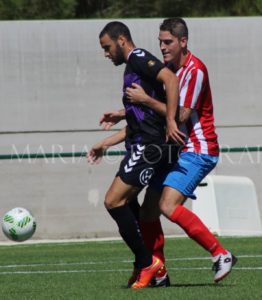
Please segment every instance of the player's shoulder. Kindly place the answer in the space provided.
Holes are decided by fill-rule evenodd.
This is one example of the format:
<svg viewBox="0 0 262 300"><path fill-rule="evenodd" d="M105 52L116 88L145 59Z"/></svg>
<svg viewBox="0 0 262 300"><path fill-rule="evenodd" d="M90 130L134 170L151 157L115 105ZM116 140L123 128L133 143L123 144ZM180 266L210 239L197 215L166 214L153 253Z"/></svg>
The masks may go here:
<svg viewBox="0 0 262 300"><path fill-rule="evenodd" d="M135 48L132 52L133 56L139 57L143 57L148 53L149 53L148 51L142 48Z"/></svg>
<svg viewBox="0 0 262 300"><path fill-rule="evenodd" d="M207 72L207 68L204 62L199 58L192 54L191 60L193 64L194 68L196 71L199 70L205 73Z"/></svg>
<svg viewBox="0 0 262 300"><path fill-rule="evenodd" d="M132 52L130 56L130 59L137 60L152 58L157 59L155 56L148 51L142 48L135 48Z"/></svg>
<svg viewBox="0 0 262 300"><path fill-rule="evenodd" d="M155 76L161 69L165 67L163 63L157 58L148 51L142 48L135 48L130 55L127 64L136 72L140 72L145 73L150 76Z"/></svg>

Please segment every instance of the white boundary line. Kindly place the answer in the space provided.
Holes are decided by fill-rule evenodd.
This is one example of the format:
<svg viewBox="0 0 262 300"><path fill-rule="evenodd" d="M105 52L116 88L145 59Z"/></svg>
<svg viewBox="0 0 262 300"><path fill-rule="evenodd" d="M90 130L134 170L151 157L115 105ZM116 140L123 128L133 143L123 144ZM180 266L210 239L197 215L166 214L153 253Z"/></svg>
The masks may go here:
<svg viewBox="0 0 262 300"><path fill-rule="evenodd" d="M107 237L103 238L99 238L73 239L53 239L35 240L33 239L22 242L17 242L8 240L4 241L0 241L0 246L8 246L27 245L42 244L46 244L51 243L49 244L58 243L73 243L92 242L110 242L121 241L122 243L122 238L118 237ZM184 236L180 236L178 237L182 237Z"/></svg>
<svg viewBox="0 0 262 300"><path fill-rule="evenodd" d="M76 262L72 262L68 263L64 262L58 263L46 263L26 264L20 264L4 265L0 265L0 269L11 268L35 267L56 266L65 266L94 265L114 264L117 263L129 264L133 262L132 260L107 260L103 261L99 260L100 261L94 261ZM211 258L209 257L189 257L187 258L170 258L165 260L168 261L191 261L200 260L198 261L205 260L211 260ZM241 258L262 258L262 255L239 255L236 257ZM178 268L173 268L176 269Z"/></svg>
<svg viewBox="0 0 262 300"><path fill-rule="evenodd" d="M103 237L101 238L89 238L69 239L42 239L44 240L31 239L23 242L19 242L9 241L11 240L0 241L0 246L7 246L28 245L36 244L57 243L69 243L94 242L117 242L115 241L123 242L122 238L120 237ZM240 236L219 236L219 238L226 238L230 239L235 238L243 238L243 237L247 238L262 237L262 235L242 235ZM177 235L165 235L165 239L176 238L187 238L189 237L185 234L181 234Z"/></svg>
<svg viewBox="0 0 262 300"><path fill-rule="evenodd" d="M36 271L24 271L4 272L0 272L0 276L3 275L12 275L39 274L54 274L75 273L98 273L119 272L130 272L133 270L131 269L102 269L100 270L57 270L51 271L53 270L47 271L43 270L43 271L38 270ZM181 270L186 271L193 271L197 270L200 271L211 270L210 268L206 267L198 267L186 268L182 267L180 268L169 268L169 270L173 270L177 271ZM261 271L262 267L234 267L234 270L238 270L243 271L241 270L248 271L246 270L251 271L257 270Z"/></svg>

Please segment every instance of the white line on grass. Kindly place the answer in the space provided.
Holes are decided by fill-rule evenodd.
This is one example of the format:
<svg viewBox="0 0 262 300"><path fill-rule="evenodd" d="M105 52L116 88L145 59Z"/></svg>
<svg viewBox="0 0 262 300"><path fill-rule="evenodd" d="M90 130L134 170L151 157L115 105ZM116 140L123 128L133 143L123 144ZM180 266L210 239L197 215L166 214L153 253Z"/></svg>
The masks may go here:
<svg viewBox="0 0 262 300"><path fill-rule="evenodd" d="M31 239L23 242L23 247L30 246L33 244L35 245L48 244L60 244L64 246L66 245L70 245L70 246L74 243L85 242L83 243L90 242L97 242L102 243L100 242L111 243L123 243L123 239L119 236L117 236L112 237L105 237L98 238L96 237L92 238L88 238L66 239ZM255 235L251 235L229 236L223 236L222 235L223 239L242 238L246 238L261 237L261 234L253 234ZM181 234L173 235L167 235L166 234L165 239L172 239L177 238L188 239L188 235L181 233ZM7 238L5 241L0 241L0 246L15 246L19 243L11 241L10 242Z"/></svg>
<svg viewBox="0 0 262 300"><path fill-rule="evenodd" d="M0 269L3 268L11 268L30 267L53 266L63 266L92 265L102 265L106 264L123 263L127 263L129 264L133 262L132 260L120 260L122 261L114 260L107 260L105 261L93 261L77 262L73 262L49 263L45 263L25 264L20 264L4 265L0 265ZM169 258L165 260L168 261L184 261L207 260L211 260L211 258L209 257L189 257L187 258ZM262 258L262 255L239 255L236 257L241 258Z"/></svg>
<svg viewBox="0 0 262 300"><path fill-rule="evenodd" d="M210 257L191 257L189 258L169 258L165 260L170 261L184 261L201 260L209 260L212 258ZM237 258L262 258L262 255L237 255Z"/></svg>
<svg viewBox="0 0 262 300"><path fill-rule="evenodd" d="M43 271L45 270L29 271L24 271L4 272L0 272L0 275L11 275L38 274L54 274L75 273L95 273L116 272L130 272L133 270L131 269L102 269L100 270L53 270L48 271L50 270ZM206 270L210 270L210 268L204 267L199 267L185 268L181 267L183 268L169 268L169 270L173 270L177 271L181 270L186 271L193 271L197 270L199 271ZM262 267L235 267L234 270L248 271L261 270L262 270Z"/></svg>

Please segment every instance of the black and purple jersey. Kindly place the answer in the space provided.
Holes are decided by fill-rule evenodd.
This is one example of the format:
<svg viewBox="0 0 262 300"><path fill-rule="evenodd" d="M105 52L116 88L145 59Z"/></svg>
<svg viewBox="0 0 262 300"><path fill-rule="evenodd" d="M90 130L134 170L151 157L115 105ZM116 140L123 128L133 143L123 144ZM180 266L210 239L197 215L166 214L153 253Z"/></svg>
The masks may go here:
<svg viewBox="0 0 262 300"><path fill-rule="evenodd" d="M165 118L143 104L130 103L127 98L125 92L127 87L131 87L133 82L139 84L145 91L150 96L162 102L166 102L165 91L164 93L163 83L157 80L156 78L160 70L165 67L163 63L150 53L144 49L136 48L129 55L124 74L123 97L123 102L126 113L126 119L128 126L128 134L126 140L126 148L133 144L161 144L165 143Z"/></svg>

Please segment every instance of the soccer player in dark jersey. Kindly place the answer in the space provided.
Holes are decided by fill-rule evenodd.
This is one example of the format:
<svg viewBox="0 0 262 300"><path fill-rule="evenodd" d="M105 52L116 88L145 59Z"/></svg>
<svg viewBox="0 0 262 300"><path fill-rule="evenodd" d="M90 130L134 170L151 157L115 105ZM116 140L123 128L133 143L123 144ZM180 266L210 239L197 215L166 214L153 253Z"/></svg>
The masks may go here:
<svg viewBox="0 0 262 300"><path fill-rule="evenodd" d="M175 113L178 102L178 78L168 69L154 56L144 49L136 48L132 40L130 32L127 26L120 22L110 22L104 27L99 36L101 46L104 50L105 57L109 58L116 66L126 63L126 68L124 74L123 97L127 126L117 134L107 138L108 145L112 145L121 140L125 140L127 153L120 165L119 170L105 196L105 206L111 216L116 222L119 228L120 234L135 256L135 267L141 276L137 276L137 280L132 284L131 288L143 288L147 286L155 274L163 267L163 263L158 257L152 256L145 246L138 227L136 219L128 204L130 200L135 198L145 185L149 183L151 177L163 168L163 160L166 161L169 150L165 142L165 118L157 113L153 110L141 104L133 104L128 101L126 93L126 89L134 83L140 84L148 94L160 101L165 101L165 94ZM100 157L96 151L97 147L95 145L88 154L88 160L94 163ZM183 143L184 134L177 128L174 134L177 143ZM165 92L164 94L163 85L165 86Z"/></svg>

